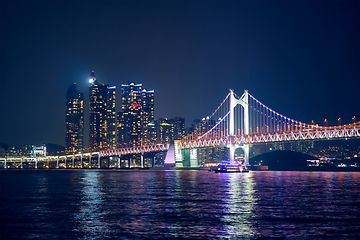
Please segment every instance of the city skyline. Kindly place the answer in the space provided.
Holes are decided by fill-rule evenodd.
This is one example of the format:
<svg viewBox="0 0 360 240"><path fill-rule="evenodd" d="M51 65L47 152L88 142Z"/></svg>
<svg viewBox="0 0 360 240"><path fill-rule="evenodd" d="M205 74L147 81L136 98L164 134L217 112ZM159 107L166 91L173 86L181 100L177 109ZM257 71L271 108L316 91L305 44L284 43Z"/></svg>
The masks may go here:
<svg viewBox="0 0 360 240"><path fill-rule="evenodd" d="M76 81L79 92L84 92L84 116L88 114L88 73L94 69L100 82L115 86L130 82L142 83L156 92L154 112L155 118L172 118L179 116L185 118L187 127L194 120L211 114L231 88L240 96L245 88L254 96L269 107L286 116L307 123L315 122L321 126L326 118L329 125L337 125L339 117L342 124L350 123L353 116L360 120L359 2L229 2L225 3L215 2L132 3L128 2L116 3L73 2L69 3L51 2L12 3L1 1L1 32L0 133L0 142L12 145L51 143L64 145L64 97L69 86ZM90 19L85 16L96 9L97 16ZM86 135L88 123L85 116L84 131Z"/></svg>

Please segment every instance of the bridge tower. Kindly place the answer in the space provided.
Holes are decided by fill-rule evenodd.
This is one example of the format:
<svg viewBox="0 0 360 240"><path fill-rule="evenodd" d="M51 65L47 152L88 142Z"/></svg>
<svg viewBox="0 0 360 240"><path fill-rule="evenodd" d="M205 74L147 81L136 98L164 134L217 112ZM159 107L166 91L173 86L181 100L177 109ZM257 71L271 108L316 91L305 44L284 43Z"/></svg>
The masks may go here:
<svg viewBox="0 0 360 240"><path fill-rule="evenodd" d="M239 104L243 107L244 125L244 135L249 134L249 108L248 95L249 95L247 90L244 91L244 93L240 99L235 98L233 90L230 89L230 99L229 106L230 104L229 111L230 111L229 116L229 150L230 162L233 163L234 161L235 147L232 142L232 138L235 134L234 135L235 131L234 127L235 119L234 108L235 108L237 104ZM245 164L249 165L249 146L250 145L247 144L240 146L243 149L245 158Z"/></svg>

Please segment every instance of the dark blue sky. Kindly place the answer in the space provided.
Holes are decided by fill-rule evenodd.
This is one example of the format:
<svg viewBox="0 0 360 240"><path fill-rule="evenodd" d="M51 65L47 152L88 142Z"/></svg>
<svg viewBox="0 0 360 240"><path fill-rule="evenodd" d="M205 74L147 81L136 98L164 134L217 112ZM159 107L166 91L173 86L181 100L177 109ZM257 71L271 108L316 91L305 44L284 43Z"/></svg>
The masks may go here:
<svg viewBox="0 0 360 240"><path fill-rule="evenodd" d="M64 145L65 127L65 99L67 88L76 81L78 90L85 93L85 109L88 110L88 78L93 69L99 82L117 86L120 100L120 84L130 82L143 83L144 88L155 89L155 118L181 116L186 118L187 125L195 119L211 114L217 107L231 88L240 96L246 88L255 97L269 107L290 118L309 123L313 120L321 125L326 117L334 125L341 116L343 123L350 123L353 115L360 119L360 1L154 1L99 2L75 1L36 1L32 2L0 1L1 28L0 97L0 141L8 144L53 143ZM86 110L85 119L87 137L88 114Z"/></svg>

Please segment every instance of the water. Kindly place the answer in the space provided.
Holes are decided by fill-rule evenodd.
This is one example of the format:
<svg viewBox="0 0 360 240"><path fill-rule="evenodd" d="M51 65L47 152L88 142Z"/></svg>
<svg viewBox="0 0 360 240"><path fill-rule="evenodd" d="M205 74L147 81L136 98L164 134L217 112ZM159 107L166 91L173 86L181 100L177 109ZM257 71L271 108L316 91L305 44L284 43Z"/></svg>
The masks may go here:
<svg viewBox="0 0 360 240"><path fill-rule="evenodd" d="M123 171L79 170L21 170L19 171L0 171L0 213L1 218L0 239L176 239L238 239L275 238L279 237L309 239L356 239L360 238L360 173L322 172L261 172L218 174L206 171Z"/></svg>

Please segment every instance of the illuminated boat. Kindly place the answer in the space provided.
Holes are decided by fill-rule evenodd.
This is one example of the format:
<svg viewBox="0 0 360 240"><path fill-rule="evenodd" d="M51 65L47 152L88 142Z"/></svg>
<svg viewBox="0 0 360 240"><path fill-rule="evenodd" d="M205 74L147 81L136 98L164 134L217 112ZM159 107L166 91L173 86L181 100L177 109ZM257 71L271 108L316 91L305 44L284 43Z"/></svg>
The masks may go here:
<svg viewBox="0 0 360 240"><path fill-rule="evenodd" d="M217 169L214 170L216 174L217 173L229 173L236 172L240 173L245 172L249 172L248 167L247 169L246 165L243 165L237 162L232 163L228 162L224 162L220 164L219 164L217 168Z"/></svg>

